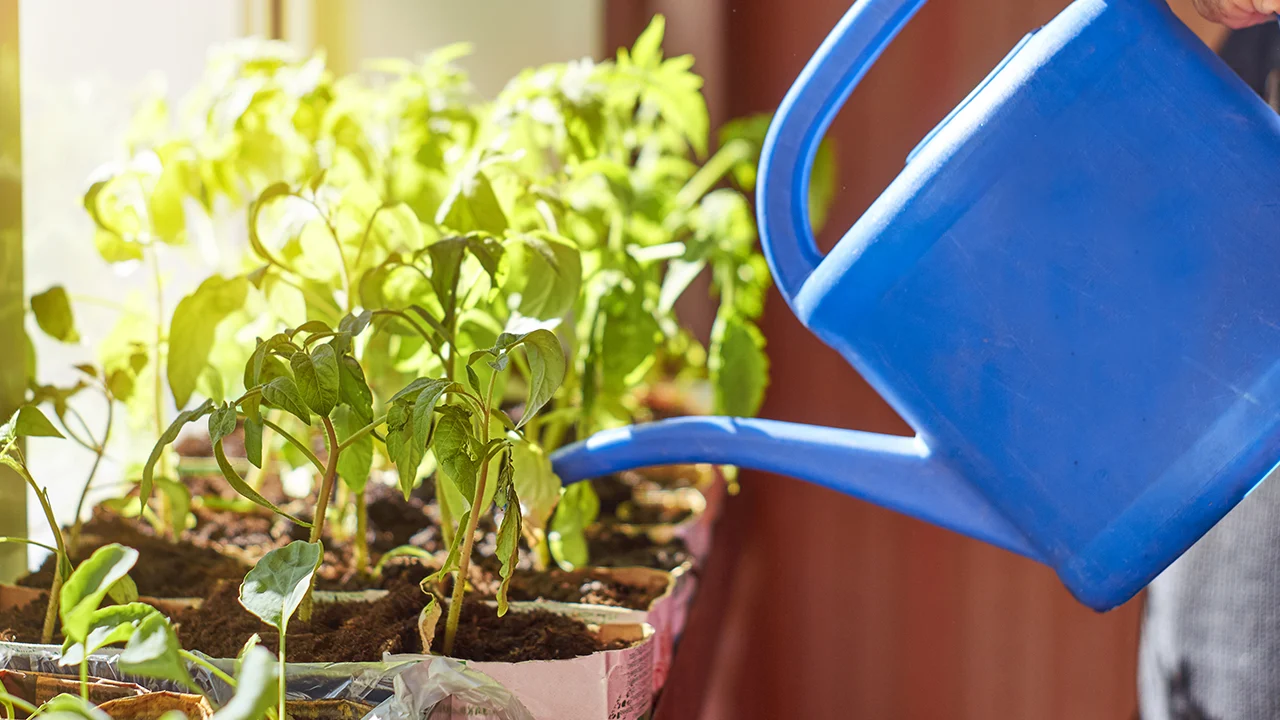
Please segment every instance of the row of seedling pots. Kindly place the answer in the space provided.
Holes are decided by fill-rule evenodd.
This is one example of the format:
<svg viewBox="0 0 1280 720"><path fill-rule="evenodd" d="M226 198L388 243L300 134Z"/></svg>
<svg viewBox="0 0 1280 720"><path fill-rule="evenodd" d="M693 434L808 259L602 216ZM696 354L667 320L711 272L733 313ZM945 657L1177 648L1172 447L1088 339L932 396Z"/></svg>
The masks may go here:
<svg viewBox="0 0 1280 720"><path fill-rule="evenodd" d="M441 703L432 717L459 718L492 717L577 719L648 717L655 694L663 689L696 587L696 568L709 550L711 526L719 504L707 501L722 491L723 481L708 468L700 468L702 491L693 487L636 491L636 503L658 503L687 512L676 524L612 524L613 530L662 544L678 538L688 545L692 559L670 571L643 567L584 568L562 574L578 583L603 582L643 589L650 600L642 609L541 600L510 602L510 613L542 611L572 617L585 623L601 645L611 648L571 659L512 662L464 662L446 666L432 663L440 656L423 654L386 656L381 662L341 663L285 663L290 700L346 700L340 711L374 707L370 719L398 720L429 695ZM59 666L60 646L0 644L0 666L11 672L45 673L54 678L76 670ZM121 673L114 663L115 651L107 650L91 659L90 676L179 694L183 687ZM386 594L382 589L357 592L314 592L315 603L368 602ZM0 586L0 609L29 603L41 596L43 591L28 587ZM194 668L193 676L217 698L225 701L230 689L203 669ZM200 606L200 598L152 599L152 605L173 613ZM229 674L234 669L235 658L214 658L209 661ZM429 647L431 632L422 632L423 647Z"/></svg>

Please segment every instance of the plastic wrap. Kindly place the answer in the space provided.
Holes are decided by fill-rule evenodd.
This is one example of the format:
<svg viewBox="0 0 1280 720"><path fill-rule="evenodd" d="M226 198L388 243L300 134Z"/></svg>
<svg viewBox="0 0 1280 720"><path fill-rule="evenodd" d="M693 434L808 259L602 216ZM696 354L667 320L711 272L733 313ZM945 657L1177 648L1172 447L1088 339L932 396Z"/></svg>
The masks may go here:
<svg viewBox="0 0 1280 720"><path fill-rule="evenodd" d="M508 690L492 678L476 670L469 668L466 663L443 657L433 657L412 664L393 677L393 695L366 715L364 720L445 720L457 716L477 720L536 720L529 710Z"/></svg>

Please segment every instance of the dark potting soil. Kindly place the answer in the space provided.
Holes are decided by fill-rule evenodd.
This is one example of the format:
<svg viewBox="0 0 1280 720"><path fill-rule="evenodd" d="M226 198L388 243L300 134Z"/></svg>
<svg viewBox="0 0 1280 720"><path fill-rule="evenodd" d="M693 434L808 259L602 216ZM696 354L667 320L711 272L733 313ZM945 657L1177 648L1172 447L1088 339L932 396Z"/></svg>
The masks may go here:
<svg viewBox="0 0 1280 720"><path fill-rule="evenodd" d="M638 566L670 571L682 566L692 558L683 542L677 539L658 545L647 537L627 535L614 528L603 526L588 529L588 549L591 565L599 567L621 567Z"/></svg>
<svg viewBox="0 0 1280 720"><path fill-rule="evenodd" d="M296 618L290 622L286 653L290 662L379 662L385 653L417 653L422 651L417 627L418 617L429 599L414 582L393 582L385 597L371 602L318 603L309 623ZM477 661L510 661L566 659L607 649L581 621L548 612L512 613L497 619L495 609L477 602L464 605L453 657ZM235 657L249 637L258 633L263 645L274 652L278 647L278 633L239 606L237 586L226 584L209 597L201 607L184 611L175 618L175 629L184 647L216 657ZM443 646L444 621L439 624L434 647Z"/></svg>
<svg viewBox="0 0 1280 720"><path fill-rule="evenodd" d="M571 571L553 569L543 572L517 568L511 579L508 594L512 601L534 601L541 600L628 608L644 611L667 588L624 583L597 571L587 569ZM499 572L500 561L490 555L472 562L469 568L470 591L489 599L495 598L501 583ZM383 573L386 583L407 583L418 584L438 567L437 563L407 560L390 563ZM440 592L447 597L453 588L452 578L448 577L441 583Z"/></svg>
<svg viewBox="0 0 1280 720"><path fill-rule="evenodd" d="M665 506L655 503L638 503L634 499L637 488L642 482L649 482L640 473L625 472L593 479L590 481L600 500L600 516L622 523L631 524L675 524L690 517L694 512L687 508Z"/></svg>
<svg viewBox="0 0 1280 720"><path fill-rule="evenodd" d="M38 643L42 632L44 617L47 606L48 592L25 604L0 609L0 641L7 642Z"/></svg>
<svg viewBox="0 0 1280 720"><path fill-rule="evenodd" d="M103 509L96 509L94 517L83 527L79 551L70 560L77 565L86 559L99 547L114 542L136 549L139 553L138 562L130 572L140 595L163 598L200 597L211 591L220 580L232 579L239 583L249 569L249 565L208 547L201 547L188 542L171 542L150 532L150 527L135 523ZM19 580L17 584L29 587L48 587L51 582L55 559L51 556L38 571Z"/></svg>
<svg viewBox="0 0 1280 720"><path fill-rule="evenodd" d="M665 591L665 587L646 587L620 582L599 572L587 569L571 571L555 569L544 572L518 569L513 573L508 592L510 599L516 601L530 601L543 600L629 608L643 611ZM498 572L499 561L491 557L487 557L473 567L479 567L481 573L473 573L471 582L474 589L488 597L496 597L501 581Z"/></svg>

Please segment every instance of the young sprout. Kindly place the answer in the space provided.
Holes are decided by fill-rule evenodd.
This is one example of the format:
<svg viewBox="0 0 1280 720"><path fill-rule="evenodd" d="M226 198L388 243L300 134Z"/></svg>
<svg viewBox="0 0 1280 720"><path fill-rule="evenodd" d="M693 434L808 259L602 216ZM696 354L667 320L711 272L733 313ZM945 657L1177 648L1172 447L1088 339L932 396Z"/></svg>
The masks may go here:
<svg viewBox="0 0 1280 720"><path fill-rule="evenodd" d="M66 544L52 509L47 489L40 487L29 471L21 446L21 439L25 437L64 437L39 409L31 405L23 405L0 429L0 463L18 473L24 480L38 499L55 542L55 547L40 545L54 553L56 560L41 637L42 643L49 643L53 637L58 616L59 599L65 578L70 571L70 564ZM36 544L22 539L2 538L7 542L25 542Z"/></svg>

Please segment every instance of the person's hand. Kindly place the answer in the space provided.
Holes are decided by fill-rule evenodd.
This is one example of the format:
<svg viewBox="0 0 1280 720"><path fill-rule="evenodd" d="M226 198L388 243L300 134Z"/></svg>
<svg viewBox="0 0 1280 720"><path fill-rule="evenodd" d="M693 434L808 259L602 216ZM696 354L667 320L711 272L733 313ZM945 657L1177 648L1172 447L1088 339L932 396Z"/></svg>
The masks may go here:
<svg viewBox="0 0 1280 720"><path fill-rule="evenodd" d="M1192 0L1199 13L1209 20L1237 29L1254 25L1273 19L1280 10L1280 0Z"/></svg>

